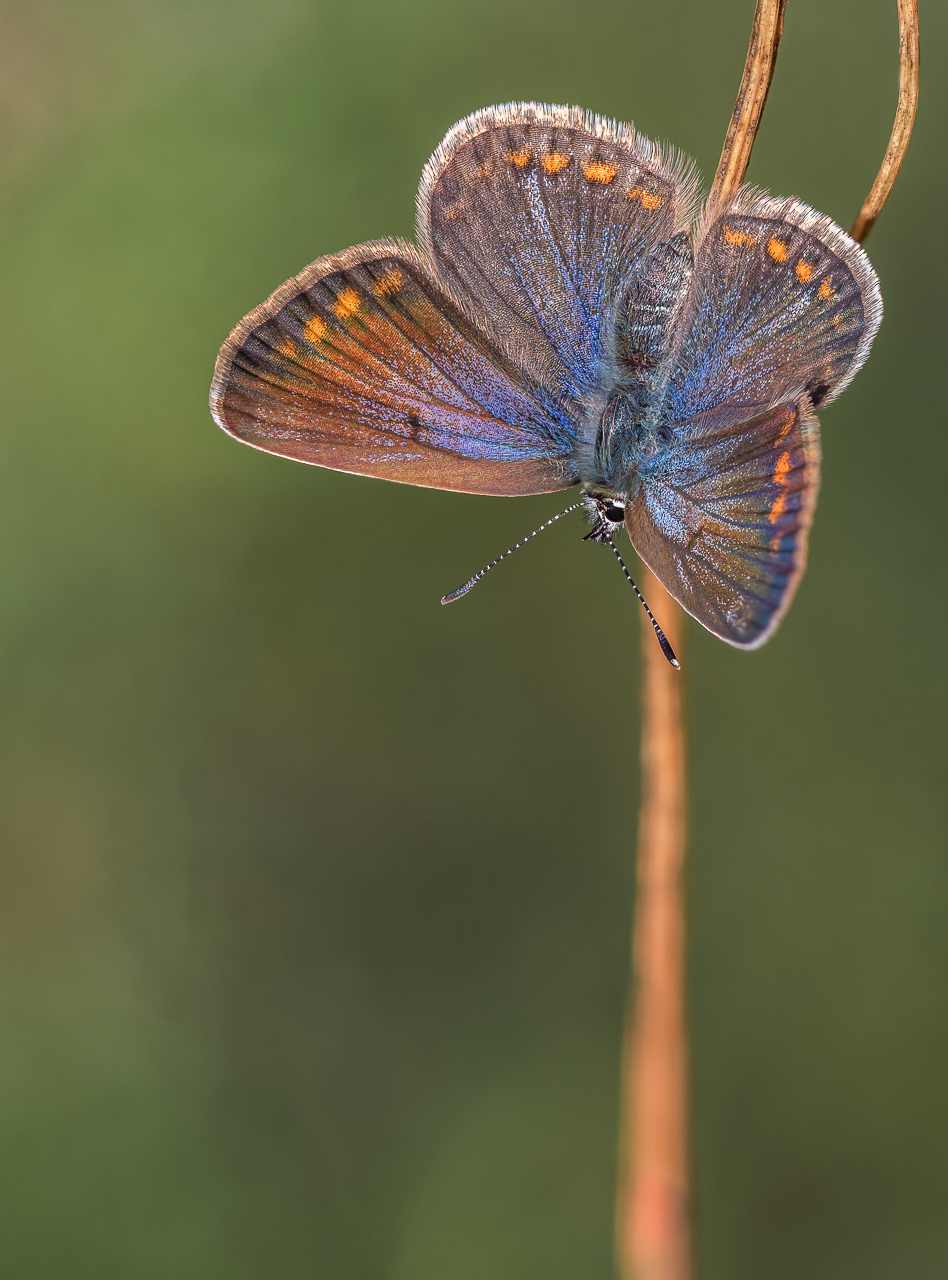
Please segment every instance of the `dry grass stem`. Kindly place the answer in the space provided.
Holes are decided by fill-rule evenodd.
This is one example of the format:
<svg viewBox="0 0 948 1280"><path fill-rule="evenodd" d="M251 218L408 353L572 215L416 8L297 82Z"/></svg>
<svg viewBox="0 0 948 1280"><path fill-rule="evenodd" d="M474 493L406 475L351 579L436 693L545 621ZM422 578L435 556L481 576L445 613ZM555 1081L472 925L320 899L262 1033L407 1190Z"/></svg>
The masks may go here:
<svg viewBox="0 0 948 1280"><path fill-rule="evenodd" d="M723 204L734 195L744 179L773 76L783 25L786 0L758 0L743 76L719 164L712 186L709 204Z"/></svg>
<svg viewBox="0 0 948 1280"><path fill-rule="evenodd" d="M633 988L626 1024L622 1087L621 1168L617 1204L617 1247L622 1280L690 1280L691 1242L689 1211L688 1061L685 998L685 930L683 880L686 840L686 734L681 677L662 656L647 619L643 617L642 783L633 956ZM758 0L743 77L710 198L713 203L725 202L742 184L773 75L787 0ZM683 613L649 571L642 586L675 652L681 653Z"/></svg>
<svg viewBox="0 0 948 1280"><path fill-rule="evenodd" d="M917 4L916 0L898 0L898 13L900 32L900 68L897 112L890 139L881 167L871 190L849 233L860 243L865 239L882 210L897 176L909 144L917 107L919 84L919 30Z"/></svg>
<svg viewBox="0 0 948 1280"><path fill-rule="evenodd" d="M643 612L642 659L644 668L642 743L642 788L633 953L633 983L624 1049L623 1080L622 1172L617 1209L618 1250L625 1280L687 1280L690 1274L689 1174L687 1082L687 1039L685 1018L683 873L686 841L686 751L682 677L667 663ZM683 613L648 570L642 588L675 651L681 655Z"/></svg>

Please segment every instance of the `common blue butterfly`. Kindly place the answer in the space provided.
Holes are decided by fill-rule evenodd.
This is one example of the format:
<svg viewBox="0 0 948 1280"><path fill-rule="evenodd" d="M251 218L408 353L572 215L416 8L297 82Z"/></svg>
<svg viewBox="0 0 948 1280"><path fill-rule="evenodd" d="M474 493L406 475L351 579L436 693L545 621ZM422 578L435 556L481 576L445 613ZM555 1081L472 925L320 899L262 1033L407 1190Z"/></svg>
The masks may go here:
<svg viewBox="0 0 948 1280"><path fill-rule="evenodd" d="M337 470L464 492L516 496L580 486L594 541L609 543L623 523L637 553L685 610L721 639L740 648L758 648L777 630L803 571L819 480L820 444L815 408L838 397L867 357L883 313L877 278L862 249L832 220L794 199L775 199L747 186L724 206L701 209L694 167L623 125L571 108L513 104L478 111L451 129L424 169L417 200L417 247L397 239L367 243L317 260L241 321L220 351L211 391L211 412L222 429L257 448ZM444 600L462 595L480 574Z"/></svg>

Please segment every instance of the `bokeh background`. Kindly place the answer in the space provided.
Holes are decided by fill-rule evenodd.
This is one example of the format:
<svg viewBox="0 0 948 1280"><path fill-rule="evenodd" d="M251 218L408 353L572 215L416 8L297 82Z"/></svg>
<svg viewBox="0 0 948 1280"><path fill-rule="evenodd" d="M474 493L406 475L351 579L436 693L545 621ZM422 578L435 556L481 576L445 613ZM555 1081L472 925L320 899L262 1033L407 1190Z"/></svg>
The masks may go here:
<svg viewBox="0 0 948 1280"><path fill-rule="evenodd" d="M574 103L625 119L689 152L712 175L744 61L753 0L483 0L475 6L441 0L8 0L0 6L0 689L0 1008L0 1274L15 1280L609 1280L619 1049L628 956L637 789L638 607L610 561L564 520L451 610L438 598L558 507L558 499L496 500L429 492L324 472L241 448L213 427L205 404L216 349L238 318L311 259L364 239L412 232L414 191L424 160L456 118L509 98ZM881 278L887 315L869 365L824 419L825 473L807 577L782 631L761 653L739 654L692 627L686 659L691 726L690 974L698 1280L935 1280L948 1274L948 884L945 801L946 297L944 124L948 11L922 6L923 92L916 134L899 184L867 246ZM895 105L897 33L893 0L790 0L780 64L749 177L851 222L881 161Z"/></svg>

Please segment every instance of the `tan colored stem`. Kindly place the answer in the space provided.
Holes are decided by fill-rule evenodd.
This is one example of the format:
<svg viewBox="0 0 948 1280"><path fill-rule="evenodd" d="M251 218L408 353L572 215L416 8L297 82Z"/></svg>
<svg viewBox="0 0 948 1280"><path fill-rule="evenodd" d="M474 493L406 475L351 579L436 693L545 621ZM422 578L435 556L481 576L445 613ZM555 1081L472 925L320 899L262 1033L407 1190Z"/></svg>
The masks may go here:
<svg viewBox="0 0 948 1280"><path fill-rule="evenodd" d="M623 1072L622 1163L617 1210L618 1252L623 1280L688 1280L690 1267L688 1112L687 1097L687 1039L685 1019L683 874L686 840L686 753L682 677L666 661L643 611L642 788L633 953L633 987L626 1027ZM683 614L649 571L641 587L676 653L681 656Z"/></svg>
<svg viewBox="0 0 948 1280"><path fill-rule="evenodd" d="M643 614L642 791L633 954L633 989L627 1014L623 1062L620 1178L617 1201L617 1247L622 1280L691 1280L691 1248L689 1213L688 1061L685 1000L685 928L683 882L686 841L686 737L681 677L664 659L647 618ZM771 82L782 30L786 0L758 0L743 78L708 204L719 207L733 197L744 179ZM863 241L885 203L907 149L917 105L919 53L917 0L898 0L900 31L899 103L891 138L880 172L850 234ZM681 655L682 613L649 571L640 584L673 648Z"/></svg>
<svg viewBox="0 0 948 1280"><path fill-rule="evenodd" d="M627 1015L624 1050L620 1147L621 1165L617 1205L617 1248L622 1280L691 1280L691 1261L687 1038L685 1000L685 931L683 880L686 843L686 737L681 676L664 659L647 618L643 614L642 787L633 954L633 989ZM711 204L727 203L743 182L774 70L787 0L758 0L743 78L710 197ZM641 586L673 648L681 655L682 612L649 571Z"/></svg>
<svg viewBox="0 0 948 1280"><path fill-rule="evenodd" d="M743 77L710 195L708 206L726 204L737 191L744 179L773 76L783 25L786 0L758 0Z"/></svg>
<svg viewBox="0 0 948 1280"><path fill-rule="evenodd" d="M881 167L871 190L850 231L851 236L860 243L865 239L882 210L897 176L909 144L917 108L919 85L919 26L916 0L898 0L898 13L900 32L900 73L897 111L889 143Z"/></svg>

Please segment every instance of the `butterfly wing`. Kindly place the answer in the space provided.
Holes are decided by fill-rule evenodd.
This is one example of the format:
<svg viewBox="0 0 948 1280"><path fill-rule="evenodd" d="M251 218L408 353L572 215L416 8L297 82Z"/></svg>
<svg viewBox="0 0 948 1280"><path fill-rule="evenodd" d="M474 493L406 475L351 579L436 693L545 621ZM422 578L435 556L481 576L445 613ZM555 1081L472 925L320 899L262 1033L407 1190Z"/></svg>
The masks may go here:
<svg viewBox="0 0 948 1280"><path fill-rule="evenodd" d="M418 196L418 240L443 281L499 347L540 383L568 396L607 381L616 333L614 310L622 289L650 252L690 223L697 183L689 168L626 126L570 108L512 104L477 112L453 127L425 168Z"/></svg>
<svg viewBox="0 0 948 1280"><path fill-rule="evenodd" d="M882 317L882 302L877 278L863 250L830 219L796 200L775 200L746 189L728 211L700 227L696 239L695 266L678 332L667 404L670 420L678 425L722 404L755 407L797 401L806 395L816 407L839 396L867 357Z"/></svg>
<svg viewBox="0 0 948 1280"><path fill-rule="evenodd" d="M415 484L485 494L518 495L558 490L576 482L574 451L576 427L568 407L519 370L480 332L434 281L429 267L415 249L403 242L385 241L360 246L315 262L244 319L221 349L210 393L214 420L228 433L260 449L339 470Z"/></svg>
<svg viewBox="0 0 948 1280"><path fill-rule="evenodd" d="M638 486L626 506L626 527L636 550L675 599L707 629L739 648L758 648L773 634L790 603L806 562L807 540L819 486L820 442L817 422L806 402L778 406L748 420L743 412L725 409L709 412L693 423L691 441L658 452L640 469Z"/></svg>
<svg viewBox="0 0 948 1280"><path fill-rule="evenodd" d="M695 266L671 353L665 406L666 440L640 467L638 488L627 507L627 528L637 551L684 608L713 633L737 647L757 648L773 634L786 611L803 571L819 483L820 435L812 407L837 397L864 361L881 320L882 306L877 279L863 251L833 222L796 201L775 201L747 192L725 213L698 229Z"/></svg>

